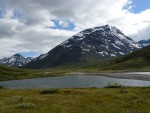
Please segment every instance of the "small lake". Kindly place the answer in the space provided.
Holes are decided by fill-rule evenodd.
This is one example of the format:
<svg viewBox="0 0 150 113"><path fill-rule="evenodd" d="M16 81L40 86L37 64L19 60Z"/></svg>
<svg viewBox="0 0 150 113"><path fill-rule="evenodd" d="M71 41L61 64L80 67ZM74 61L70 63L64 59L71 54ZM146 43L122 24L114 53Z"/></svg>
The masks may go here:
<svg viewBox="0 0 150 113"><path fill-rule="evenodd" d="M41 88L93 88L91 87L101 88L107 86L110 82L111 84L115 83L118 83L127 86L139 86L141 87L146 86L150 86L150 81L135 80L129 79L122 79L106 77L102 76L90 75L74 75L72 76L66 76L58 77L54 77L38 78L34 79L16 80L10 81L0 82L0 86L7 87L5 88L20 89L24 89Z"/></svg>

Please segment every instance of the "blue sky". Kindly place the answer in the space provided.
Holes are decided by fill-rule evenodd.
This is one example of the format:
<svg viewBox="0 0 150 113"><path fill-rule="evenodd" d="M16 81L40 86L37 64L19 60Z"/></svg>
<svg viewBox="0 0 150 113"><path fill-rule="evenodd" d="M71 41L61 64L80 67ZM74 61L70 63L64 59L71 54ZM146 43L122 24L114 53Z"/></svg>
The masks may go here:
<svg viewBox="0 0 150 113"><path fill-rule="evenodd" d="M40 54L37 52L21 52L17 54L20 54L25 57L32 57L30 56L35 57L36 57Z"/></svg>
<svg viewBox="0 0 150 113"><path fill-rule="evenodd" d="M5 13L5 9L4 4L2 0L0 0L0 18L2 18L3 17Z"/></svg>
<svg viewBox="0 0 150 113"><path fill-rule="evenodd" d="M128 36L132 38L137 41L142 39L146 39L150 38L150 4L150 0L133 0L132 3L127 6L124 5L128 3L132 0L129 0L71 0L14 0L0 0L0 58L18 53L26 57L31 56L36 56L47 52L73 35L87 28L98 26L101 26L107 24L115 26L121 30ZM126 9L127 11L123 10Z"/></svg>
<svg viewBox="0 0 150 113"><path fill-rule="evenodd" d="M132 2L133 7L132 11L135 13L140 13L140 12L150 8L150 0L133 0L133 4Z"/></svg>

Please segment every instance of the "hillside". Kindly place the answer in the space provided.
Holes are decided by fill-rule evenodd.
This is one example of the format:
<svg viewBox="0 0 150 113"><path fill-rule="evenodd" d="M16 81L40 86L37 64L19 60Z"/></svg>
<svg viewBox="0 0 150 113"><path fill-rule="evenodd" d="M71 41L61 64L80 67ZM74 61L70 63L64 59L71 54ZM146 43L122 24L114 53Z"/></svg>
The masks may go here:
<svg viewBox="0 0 150 113"><path fill-rule="evenodd" d="M108 70L118 70L122 69L120 70L131 69L149 69L150 65L150 46L146 46L148 47L143 47L143 48L137 51L131 53L127 55L125 55L121 57L113 59L107 62L107 66L105 68L101 68L105 70L105 69Z"/></svg>
<svg viewBox="0 0 150 113"><path fill-rule="evenodd" d="M67 73L71 71L67 68L60 69L62 68L56 69L52 69L38 70L22 69L12 67L0 65L0 81L14 80L23 79L37 78L44 77L50 77L59 76L63 76Z"/></svg>
<svg viewBox="0 0 150 113"><path fill-rule="evenodd" d="M9 80L17 79L23 77L23 76L27 76L28 75L27 71L24 70L11 67L4 66L0 65L0 81Z"/></svg>

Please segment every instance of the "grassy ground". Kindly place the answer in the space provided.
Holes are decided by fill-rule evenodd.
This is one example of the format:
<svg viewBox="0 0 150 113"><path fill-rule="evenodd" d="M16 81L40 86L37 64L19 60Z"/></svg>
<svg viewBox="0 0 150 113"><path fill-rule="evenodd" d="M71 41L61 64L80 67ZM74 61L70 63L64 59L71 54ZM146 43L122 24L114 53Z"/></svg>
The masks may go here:
<svg viewBox="0 0 150 113"><path fill-rule="evenodd" d="M4 66L0 66L0 81L14 80L23 79L36 78L47 77L62 76L66 75L68 73L72 72L70 68L58 68L42 69L35 70L31 69L22 69L10 67Z"/></svg>
<svg viewBox="0 0 150 113"><path fill-rule="evenodd" d="M150 113L150 88L108 88L98 89L92 88L94 89L70 89L48 90L16 90L4 89L0 89L0 113Z"/></svg>

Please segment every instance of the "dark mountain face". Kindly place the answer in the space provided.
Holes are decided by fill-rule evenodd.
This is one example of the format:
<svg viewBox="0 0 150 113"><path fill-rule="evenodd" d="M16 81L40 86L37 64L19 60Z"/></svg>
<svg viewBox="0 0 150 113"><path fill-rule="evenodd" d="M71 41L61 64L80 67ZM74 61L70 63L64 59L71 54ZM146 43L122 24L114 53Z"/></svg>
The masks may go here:
<svg viewBox="0 0 150 113"><path fill-rule="evenodd" d="M120 56L129 53L138 49L141 48L140 44L139 44L123 34L120 30L115 27L109 26L110 25L106 25L104 26L87 29L73 36L64 42L54 48L46 54L40 56L35 59L31 62L28 64L24 66L27 68L45 68L49 67L62 65L70 63L79 62L84 62L87 60L92 59L96 59L101 60L105 59Z"/></svg>
<svg viewBox="0 0 150 113"><path fill-rule="evenodd" d="M0 60L0 64L1 64L14 67L19 67L24 65L30 62L33 58L31 57L25 58L19 54L17 54L13 55L13 56L1 59Z"/></svg>
<svg viewBox="0 0 150 113"><path fill-rule="evenodd" d="M143 47L146 46L150 45L150 39L146 40L140 40L138 43L142 45Z"/></svg>

